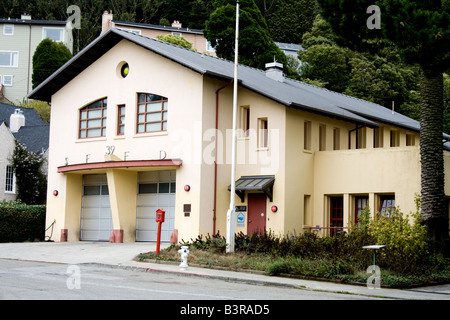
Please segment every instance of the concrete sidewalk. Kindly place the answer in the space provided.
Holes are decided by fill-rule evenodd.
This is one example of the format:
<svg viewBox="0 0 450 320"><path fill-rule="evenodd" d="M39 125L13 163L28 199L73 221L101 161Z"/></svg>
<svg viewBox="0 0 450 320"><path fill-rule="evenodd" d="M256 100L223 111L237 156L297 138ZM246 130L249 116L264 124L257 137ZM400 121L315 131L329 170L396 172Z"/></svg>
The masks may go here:
<svg viewBox="0 0 450 320"><path fill-rule="evenodd" d="M450 300L450 285L443 285L401 290L397 289L370 289L365 286L344 284L322 281L317 281L268 276L258 272L239 272L206 268L191 265L185 270L181 270L178 264L162 263L143 263L132 260L139 254L156 250L156 244L147 242L123 243L91 242L67 242L63 243L45 242L36 242L32 243L0 243L0 259L9 259L70 264L99 264L114 267L128 268L150 272L168 272L182 276L208 277L222 280L271 285L294 287L309 290L346 293L367 296L374 296L392 299L439 300ZM169 244L162 244L161 249L165 248Z"/></svg>

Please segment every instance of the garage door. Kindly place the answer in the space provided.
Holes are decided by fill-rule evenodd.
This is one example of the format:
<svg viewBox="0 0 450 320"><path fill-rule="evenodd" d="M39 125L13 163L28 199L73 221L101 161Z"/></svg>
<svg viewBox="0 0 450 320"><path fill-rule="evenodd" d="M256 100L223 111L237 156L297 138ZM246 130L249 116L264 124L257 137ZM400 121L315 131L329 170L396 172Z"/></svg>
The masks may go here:
<svg viewBox="0 0 450 320"><path fill-rule="evenodd" d="M82 203L81 226L81 232L80 239L90 241L108 241L113 228L112 216L111 212L106 175L85 175L83 178L83 192Z"/></svg>
<svg viewBox="0 0 450 320"><path fill-rule="evenodd" d="M161 242L170 242L170 237L174 229L175 221L175 183L176 179L175 175L176 171L160 171L158 172L144 172L139 174L139 180L137 206L136 229L136 241L157 241L157 224L155 221L156 210L161 209L165 210L165 221L162 225L161 232Z"/></svg>

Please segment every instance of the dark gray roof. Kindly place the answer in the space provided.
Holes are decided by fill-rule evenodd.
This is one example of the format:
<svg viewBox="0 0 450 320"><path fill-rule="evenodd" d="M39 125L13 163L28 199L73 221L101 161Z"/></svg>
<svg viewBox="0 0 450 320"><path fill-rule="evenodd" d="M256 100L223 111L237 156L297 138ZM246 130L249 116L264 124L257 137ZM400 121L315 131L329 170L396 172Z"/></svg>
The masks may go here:
<svg viewBox="0 0 450 320"><path fill-rule="evenodd" d="M25 117L25 126L21 127L17 133L13 133L13 136L21 143L26 146L28 151L40 153L49 149L49 125L46 125L40 118L35 109L31 108L24 108L2 103L0 103L0 124L4 122L9 127L10 116L18 109L22 110Z"/></svg>
<svg viewBox="0 0 450 320"><path fill-rule="evenodd" d="M67 21L51 20L46 20L26 19L20 19L14 18L16 19L6 18L0 18L0 24L23 24L30 25L28 24L43 25L58 25L65 26L67 23Z"/></svg>
<svg viewBox="0 0 450 320"><path fill-rule="evenodd" d="M3 103L0 103L0 123L5 122L9 128L9 123L11 114L14 114L15 110L18 109L22 110L23 113L25 117L25 125L28 126L36 126L45 125L45 124L37 113L35 109L31 108L25 108L12 105Z"/></svg>
<svg viewBox="0 0 450 320"><path fill-rule="evenodd" d="M27 126L21 127L17 133L13 133L14 137L22 144L25 145L28 151L38 153L43 153L48 150L49 146L49 131L50 125L40 125L38 126Z"/></svg>
<svg viewBox="0 0 450 320"><path fill-rule="evenodd" d="M386 123L416 131L420 129L419 122L394 112L380 105L286 78L282 83L267 77L264 71L239 64L238 71L238 80L240 85L280 103L285 106L325 115L359 124L364 124L370 127L377 127L378 125L375 121ZM125 39L201 74L227 81L234 79L234 62L206 55L157 40L138 35L111 27L107 32L102 34L30 93L28 98L50 101L52 95L123 39Z"/></svg>
<svg viewBox="0 0 450 320"><path fill-rule="evenodd" d="M178 32L196 34L203 35L203 31L199 29L181 28L173 27L169 26L165 26L150 24L139 23L113 20L112 22L114 22L116 26L116 27L121 26L125 26L141 28L157 30L160 30L172 32Z"/></svg>

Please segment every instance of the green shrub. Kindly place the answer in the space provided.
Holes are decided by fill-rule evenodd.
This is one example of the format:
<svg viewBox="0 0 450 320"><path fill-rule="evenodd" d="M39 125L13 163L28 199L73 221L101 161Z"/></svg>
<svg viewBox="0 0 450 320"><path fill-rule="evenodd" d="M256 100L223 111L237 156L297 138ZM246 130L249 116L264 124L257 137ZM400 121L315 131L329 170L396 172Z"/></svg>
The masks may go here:
<svg viewBox="0 0 450 320"><path fill-rule="evenodd" d="M43 205L34 205L30 206L16 202L0 202L0 242L13 242L34 241L35 239L44 240L45 236L45 217L46 207Z"/></svg>
<svg viewBox="0 0 450 320"><path fill-rule="evenodd" d="M429 255L426 237L426 226L421 224L421 216L419 212L419 202L417 202L417 211L408 215L403 215L399 208L395 208L386 216L382 216L378 213L369 226L369 233L373 235L377 243L386 245L385 249L380 250L377 256L377 263L381 267L385 267L391 270L403 273L419 273L423 272L423 266L428 264L426 259Z"/></svg>

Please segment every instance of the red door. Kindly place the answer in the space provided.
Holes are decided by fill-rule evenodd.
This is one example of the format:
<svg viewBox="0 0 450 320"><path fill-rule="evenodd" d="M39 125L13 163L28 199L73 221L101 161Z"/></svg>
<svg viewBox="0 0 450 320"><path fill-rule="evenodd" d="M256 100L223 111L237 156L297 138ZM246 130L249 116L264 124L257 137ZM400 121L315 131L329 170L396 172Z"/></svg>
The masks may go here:
<svg viewBox="0 0 450 320"><path fill-rule="evenodd" d="M262 234L265 232L266 226L266 194L248 194L248 217L247 234L251 235L255 233Z"/></svg>

